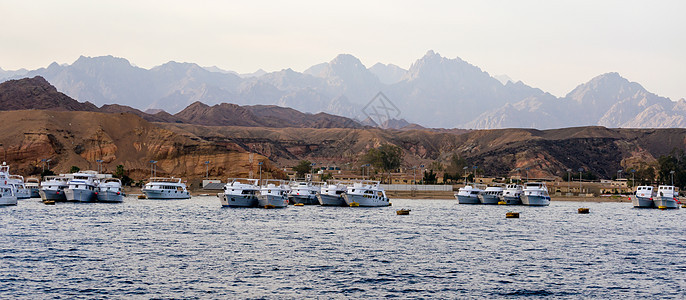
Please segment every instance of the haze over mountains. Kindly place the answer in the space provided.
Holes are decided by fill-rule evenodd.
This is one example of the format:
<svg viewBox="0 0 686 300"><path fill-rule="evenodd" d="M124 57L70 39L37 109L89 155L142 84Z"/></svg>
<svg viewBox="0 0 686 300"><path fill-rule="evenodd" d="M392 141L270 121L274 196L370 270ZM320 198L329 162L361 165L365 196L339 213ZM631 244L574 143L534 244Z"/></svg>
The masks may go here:
<svg viewBox="0 0 686 300"><path fill-rule="evenodd" d="M148 70L134 66L126 59L107 56L90 58L82 56L70 65L53 64L37 70L0 71L0 81L40 75L65 94L82 102L88 101L96 105L117 104L129 106L140 110L162 109L174 115L198 100L210 107L222 103L242 105L276 105L310 113L322 112L362 120L368 117L363 108L381 91L399 111L399 115L390 116L428 127L489 129L514 127L547 129L575 126L598 125L609 127L686 127L686 99L675 102L647 91L640 84L632 82L615 73L602 74L579 86L564 97L560 98L520 82L514 83L505 76L499 75L497 79L479 68L459 58L448 59L430 50L407 70L394 65L378 63L368 68L352 55L341 54L329 62L315 65L301 73L289 69L268 73L261 70L252 74L238 74L213 67L204 68L192 63L170 62Z"/></svg>

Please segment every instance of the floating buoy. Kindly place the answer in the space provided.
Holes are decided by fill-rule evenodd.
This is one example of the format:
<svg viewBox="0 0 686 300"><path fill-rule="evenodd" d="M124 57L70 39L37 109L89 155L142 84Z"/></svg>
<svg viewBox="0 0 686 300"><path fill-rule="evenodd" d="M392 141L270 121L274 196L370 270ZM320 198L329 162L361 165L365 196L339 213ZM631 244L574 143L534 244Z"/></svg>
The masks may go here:
<svg viewBox="0 0 686 300"><path fill-rule="evenodd" d="M55 201L53 200L44 200L43 203L47 205L55 205Z"/></svg>
<svg viewBox="0 0 686 300"><path fill-rule="evenodd" d="M392 204L393 203L389 202L389 206L392 206Z"/></svg>
<svg viewBox="0 0 686 300"><path fill-rule="evenodd" d="M501 205L505 205L508 204L504 201L500 201L496 204Z"/></svg>
<svg viewBox="0 0 686 300"><path fill-rule="evenodd" d="M589 212L589 208L579 208L578 211L579 214L588 214Z"/></svg>
<svg viewBox="0 0 686 300"><path fill-rule="evenodd" d="M295 206L304 206L304 203L297 203L295 204L293 205Z"/></svg>
<svg viewBox="0 0 686 300"><path fill-rule="evenodd" d="M665 209L668 207L664 206L658 206L658 209Z"/></svg>
<svg viewBox="0 0 686 300"><path fill-rule="evenodd" d="M680 207L685 208L686 208L686 204L684 204Z"/></svg>
<svg viewBox="0 0 686 300"><path fill-rule="evenodd" d="M146 196L144 195L140 195L139 194L138 199L146 199Z"/></svg>
<svg viewBox="0 0 686 300"><path fill-rule="evenodd" d="M506 214L506 218L519 218L519 213L517 212L507 212Z"/></svg>
<svg viewBox="0 0 686 300"><path fill-rule="evenodd" d="M348 205L351 207L359 207L359 203L355 202L353 202Z"/></svg>
<svg viewBox="0 0 686 300"><path fill-rule="evenodd" d="M272 209L276 207L273 205L267 204L269 205L265 205L264 208L267 209Z"/></svg>
<svg viewBox="0 0 686 300"><path fill-rule="evenodd" d="M409 209L401 209L396 211L397 215L409 215L409 214L411 210Z"/></svg>

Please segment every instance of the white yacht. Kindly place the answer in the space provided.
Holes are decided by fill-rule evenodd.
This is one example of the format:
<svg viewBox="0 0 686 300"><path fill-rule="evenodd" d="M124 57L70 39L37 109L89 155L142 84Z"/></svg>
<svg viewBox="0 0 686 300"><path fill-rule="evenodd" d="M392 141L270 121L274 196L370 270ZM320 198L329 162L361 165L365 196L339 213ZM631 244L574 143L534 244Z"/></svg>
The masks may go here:
<svg viewBox="0 0 686 300"><path fill-rule="evenodd" d="M0 167L0 205L17 205L17 198L15 194L15 190L14 186L10 183L9 174L9 167L4 161Z"/></svg>
<svg viewBox="0 0 686 300"><path fill-rule="evenodd" d="M34 177L29 177L31 178L26 178L25 183L25 187L29 190L30 196L30 198L39 198L40 196L39 192L40 186L40 181L39 179Z"/></svg>
<svg viewBox="0 0 686 300"><path fill-rule="evenodd" d="M505 190L501 187L487 187L484 191L477 196L479 200L482 204L496 204L500 201L499 197L503 194L503 190Z"/></svg>
<svg viewBox="0 0 686 300"><path fill-rule="evenodd" d="M677 188L673 186L662 185L658 187L656 194L653 199L654 206L658 208L677 209L679 208L678 203L678 193Z"/></svg>
<svg viewBox="0 0 686 300"><path fill-rule="evenodd" d="M114 202L119 203L124 201L125 194L122 190L122 184L119 178L106 178L98 184L97 192L96 193L97 201L102 202Z"/></svg>
<svg viewBox="0 0 686 300"><path fill-rule="evenodd" d="M516 184L508 184L501 195L499 197L500 201L504 202L508 205L518 205L522 204L521 195L523 191L523 186Z"/></svg>
<svg viewBox="0 0 686 300"><path fill-rule="evenodd" d="M656 195L653 186L638 186L634 194L632 201L633 206L636 208L651 208L655 207L654 204L653 199Z"/></svg>
<svg viewBox="0 0 686 300"><path fill-rule="evenodd" d="M191 197L189 192L187 191L186 186L182 181L181 178L173 178L175 177L167 178L154 177L149 179L149 182L143 187L142 191L148 199L187 199Z"/></svg>
<svg viewBox="0 0 686 300"><path fill-rule="evenodd" d="M15 192L17 199L27 199L31 198L30 191L30 190L26 188L24 181L24 177L20 175L9 175L9 179L8 184L14 186Z"/></svg>
<svg viewBox="0 0 686 300"><path fill-rule="evenodd" d="M343 197L347 205L352 206L371 207L386 206L390 206L390 200L386 195L384 190L380 185L380 181L361 180L355 182L347 187L346 193L342 194Z"/></svg>
<svg viewBox="0 0 686 300"><path fill-rule="evenodd" d="M290 192L288 194L289 202L293 204L301 203L307 205L315 205L319 204L317 197L317 193L320 192L320 187L308 181L304 181L300 182L296 182L293 184L289 184L290 188Z"/></svg>
<svg viewBox="0 0 686 300"><path fill-rule="evenodd" d="M551 198L550 198L546 184L542 182L527 182L524 187L523 191L521 195L521 200L523 205L536 206L548 206L550 203Z"/></svg>
<svg viewBox="0 0 686 300"><path fill-rule="evenodd" d="M479 204L481 203L478 197L478 195L484 191L484 190L478 187L474 184L468 184L464 187L458 189L458 193L455 194L455 198L457 199L459 204Z"/></svg>
<svg viewBox="0 0 686 300"><path fill-rule="evenodd" d="M43 182L41 182L41 187L39 191L40 196L44 202L49 200L56 201L66 201L66 196L64 191L68 186L69 177L61 176L46 176Z"/></svg>
<svg viewBox="0 0 686 300"><path fill-rule="evenodd" d="M288 206L289 201L287 195L287 188L282 180L267 180L264 185L261 186L260 191L258 197L258 206L266 208L283 208Z"/></svg>
<svg viewBox="0 0 686 300"><path fill-rule="evenodd" d="M64 191L67 201L88 202L94 202L96 199L96 191L98 183L96 176L97 173L93 171L82 171L84 172L76 173L72 174L67 187Z"/></svg>
<svg viewBox="0 0 686 300"><path fill-rule="evenodd" d="M17 198L15 194L14 193L14 188L12 185L6 184L4 179L0 184L0 206L18 205L17 204Z"/></svg>
<svg viewBox="0 0 686 300"><path fill-rule="evenodd" d="M317 199L319 200L319 204L323 206L346 206L346 202L342 195L348 190L345 184L339 183L330 183L332 184L323 185L320 189L320 191L317 195Z"/></svg>
<svg viewBox="0 0 686 300"><path fill-rule="evenodd" d="M226 185L224 187L224 191L221 197L221 203L223 207L257 207L258 203L257 197L257 193L260 189L259 184L259 179L229 178Z"/></svg>

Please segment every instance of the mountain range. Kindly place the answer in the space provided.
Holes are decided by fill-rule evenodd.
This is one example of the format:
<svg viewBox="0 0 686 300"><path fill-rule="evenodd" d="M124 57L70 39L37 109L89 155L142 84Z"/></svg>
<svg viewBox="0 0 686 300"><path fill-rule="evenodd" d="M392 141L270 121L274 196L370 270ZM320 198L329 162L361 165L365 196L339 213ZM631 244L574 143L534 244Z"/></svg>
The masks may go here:
<svg viewBox="0 0 686 300"><path fill-rule="evenodd" d="M35 70L0 71L0 81L29 77L41 76L68 96L83 102L87 101L99 106L108 105L124 105L139 110L162 109L171 114L175 114L198 102L215 109L232 107L224 104L253 107L278 106L312 114L323 113L340 116L375 125L416 123L426 127L487 129L500 128L535 128L542 129L593 125L636 128L686 127L686 100L672 101L649 92L639 84L628 80L615 73L602 74L578 86L563 97L557 97L519 81L515 82L505 75L492 76L479 68L459 58L448 59L433 51L429 51L406 70L391 64L378 63L368 68L357 58L348 54L339 55L329 62L317 64L302 72L287 69L268 73L261 70L251 74L242 74L213 67L205 68L192 63L169 62L150 69L135 67L127 59L108 56L78 58L74 63L62 65L53 62L48 67ZM372 101L381 93L388 101L381 112L368 110L381 105ZM386 112L389 102L393 109Z"/></svg>
<svg viewBox="0 0 686 300"><path fill-rule="evenodd" d="M351 119L322 113L311 114L280 106L220 104L210 106L197 101L174 115L161 111L144 112L124 105L104 105L99 107L87 102L79 102L60 92L41 77L7 81L0 84L0 147L5 158L19 174L34 175L42 171L42 159L52 159L51 167L57 172L66 172L73 166L93 168L99 159L110 173L119 164L123 165L133 179L145 179L149 174L149 160L157 160L160 173L198 179L206 173L204 161L212 161L209 172L212 177L248 176L251 169L256 172L252 153L256 153L256 159L265 163L262 170L277 175L283 167L292 166L305 159L324 165L359 167L369 149L385 144L394 144L403 150L403 167L438 164L448 167L454 155L462 158L467 166L478 166L481 173L493 176L518 175L517 170L527 170L529 176L538 178L565 177L567 169L582 168L603 178L610 178L620 169L644 169L655 164L659 157L686 146L686 129L610 129L602 127L580 127L549 130L522 129L478 130L431 130L414 126L405 126L405 130L383 129L362 125Z"/></svg>

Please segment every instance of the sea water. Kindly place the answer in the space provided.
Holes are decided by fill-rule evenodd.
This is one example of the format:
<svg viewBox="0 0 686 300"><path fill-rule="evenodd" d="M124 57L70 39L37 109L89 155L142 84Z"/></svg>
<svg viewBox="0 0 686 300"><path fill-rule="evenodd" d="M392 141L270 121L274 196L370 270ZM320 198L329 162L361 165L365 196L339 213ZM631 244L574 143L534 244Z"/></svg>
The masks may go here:
<svg viewBox="0 0 686 300"><path fill-rule="evenodd" d="M434 298L513 298L530 296L552 298L682 298L686 297L686 210L633 209L629 203L599 203L553 202L547 207L461 205L454 200L393 200L393 207L362 208L307 206L271 210L222 208L218 197L194 197L189 200L143 200L127 197L122 204L59 203L48 206L36 199L20 200L17 206L0 208L0 298L359 298L363 297ZM507 211L520 212L520 219L505 219ZM400 216L394 212L401 208L411 209L410 215ZM578 207L590 207L590 214L577 214Z"/></svg>

